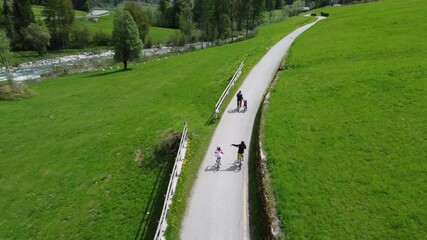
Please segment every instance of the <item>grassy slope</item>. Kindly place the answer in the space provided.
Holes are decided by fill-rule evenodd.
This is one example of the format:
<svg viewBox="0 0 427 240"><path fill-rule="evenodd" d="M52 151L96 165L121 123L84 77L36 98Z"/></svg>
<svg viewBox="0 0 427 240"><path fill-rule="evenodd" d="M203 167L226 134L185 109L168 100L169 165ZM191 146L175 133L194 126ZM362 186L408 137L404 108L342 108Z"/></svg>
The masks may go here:
<svg viewBox="0 0 427 240"><path fill-rule="evenodd" d="M265 139L273 185L277 199L277 207L285 229L285 235L292 239L427 239L427 209L425 205L427 180L426 150L427 124L426 120L427 54L427 23L424 18L427 6L422 0L405 1L386 0L375 3L323 9L332 15L308 31L296 41L287 59L287 64L296 67L282 74L271 97L271 105L266 116Z"/></svg>
<svg viewBox="0 0 427 240"><path fill-rule="evenodd" d="M30 99L13 102L0 102L0 196L0 238L17 238L54 239L61 238L84 239L127 239L134 238L147 205L161 166L151 154L159 136L167 129L181 130L184 121L189 121L192 143L192 152L189 161L185 187L190 188L194 169L198 169L199 160L209 141L214 125L204 126L218 97L226 85L229 78L242 60L246 61L246 73L273 43L278 41L290 27L312 20L308 18L297 18L287 22L264 27L256 38L234 44L189 53L163 60L133 66L131 71L111 71L81 74L58 79L44 81L30 86L38 91L39 95ZM139 167L134 163L135 152L139 147L144 151L143 165Z"/></svg>

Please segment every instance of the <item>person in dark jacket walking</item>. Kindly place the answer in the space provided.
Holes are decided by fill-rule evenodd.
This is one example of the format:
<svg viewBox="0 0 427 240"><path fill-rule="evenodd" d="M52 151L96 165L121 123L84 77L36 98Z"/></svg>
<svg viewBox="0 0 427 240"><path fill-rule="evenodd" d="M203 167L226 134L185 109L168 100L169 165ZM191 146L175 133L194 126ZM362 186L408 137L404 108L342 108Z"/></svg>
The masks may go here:
<svg viewBox="0 0 427 240"><path fill-rule="evenodd" d="M237 98L237 111L239 111L241 107L243 98L243 96L241 92L242 91L239 91L236 96Z"/></svg>
<svg viewBox="0 0 427 240"><path fill-rule="evenodd" d="M238 147L237 160L238 162L239 158L241 158L243 162L244 158L244 152L246 148L245 142L243 141L242 140L240 144L230 144L233 146Z"/></svg>

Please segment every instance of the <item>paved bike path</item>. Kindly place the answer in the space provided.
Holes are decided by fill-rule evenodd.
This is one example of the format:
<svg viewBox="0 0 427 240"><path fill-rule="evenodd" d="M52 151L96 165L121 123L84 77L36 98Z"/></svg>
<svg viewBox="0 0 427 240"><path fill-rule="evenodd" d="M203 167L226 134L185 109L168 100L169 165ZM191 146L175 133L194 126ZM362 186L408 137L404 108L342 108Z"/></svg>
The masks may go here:
<svg viewBox="0 0 427 240"><path fill-rule="evenodd" d="M235 90L234 97L240 89L244 98L248 100L248 109L247 113L236 112L236 99L230 102L226 108L216 129L200 169L190 197L185 218L182 224L181 239L186 240L216 240L221 239L244 240L249 239L248 174L247 160L252 131L257 111L263 99L264 94L288 50L295 38L320 20L316 21L299 28L288 35L271 48L268 52L255 66L250 72L239 89ZM243 140L246 144L245 159L240 170L233 164L237 156L237 148L230 145L239 143ZM215 160L214 153L217 146L221 147L225 153L222 159L222 164L219 171L213 171Z"/></svg>

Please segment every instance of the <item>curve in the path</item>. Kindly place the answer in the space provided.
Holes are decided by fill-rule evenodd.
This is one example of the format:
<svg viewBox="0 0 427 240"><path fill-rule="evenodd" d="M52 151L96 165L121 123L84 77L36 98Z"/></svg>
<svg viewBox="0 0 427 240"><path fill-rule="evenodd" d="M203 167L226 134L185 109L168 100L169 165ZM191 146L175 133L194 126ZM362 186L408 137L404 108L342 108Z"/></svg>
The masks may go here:
<svg viewBox="0 0 427 240"><path fill-rule="evenodd" d="M316 23L318 21L306 25L295 30L272 47L250 72L244 81L240 89L245 99L248 99L248 111L244 113L235 112L236 104L234 99L227 107L216 129L200 169L190 197L185 218L182 224L181 239L188 240L204 240L249 239L248 192L248 168L247 161L243 162L241 171L233 163L236 158L237 148L230 145L234 143L239 144L244 139L248 148L245 153L245 160L249 151L249 144L257 111L263 99L264 94L289 48L296 37ZM219 171L213 171L213 166L215 162L214 153L217 146L221 146L225 154L222 158L222 164Z"/></svg>

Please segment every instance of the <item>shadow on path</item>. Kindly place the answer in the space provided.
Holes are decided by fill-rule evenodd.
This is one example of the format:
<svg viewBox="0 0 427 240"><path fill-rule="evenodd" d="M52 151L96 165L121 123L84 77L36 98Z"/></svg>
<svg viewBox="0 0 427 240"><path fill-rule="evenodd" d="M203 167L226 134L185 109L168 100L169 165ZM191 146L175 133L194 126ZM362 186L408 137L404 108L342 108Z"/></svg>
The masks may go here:
<svg viewBox="0 0 427 240"><path fill-rule="evenodd" d="M219 171L218 172L222 171L225 172L225 171L232 172L238 172L242 169L236 164L233 164L231 165L227 168L226 169L222 169L216 170L215 165L209 166L208 165L205 169L205 172L215 172Z"/></svg>

